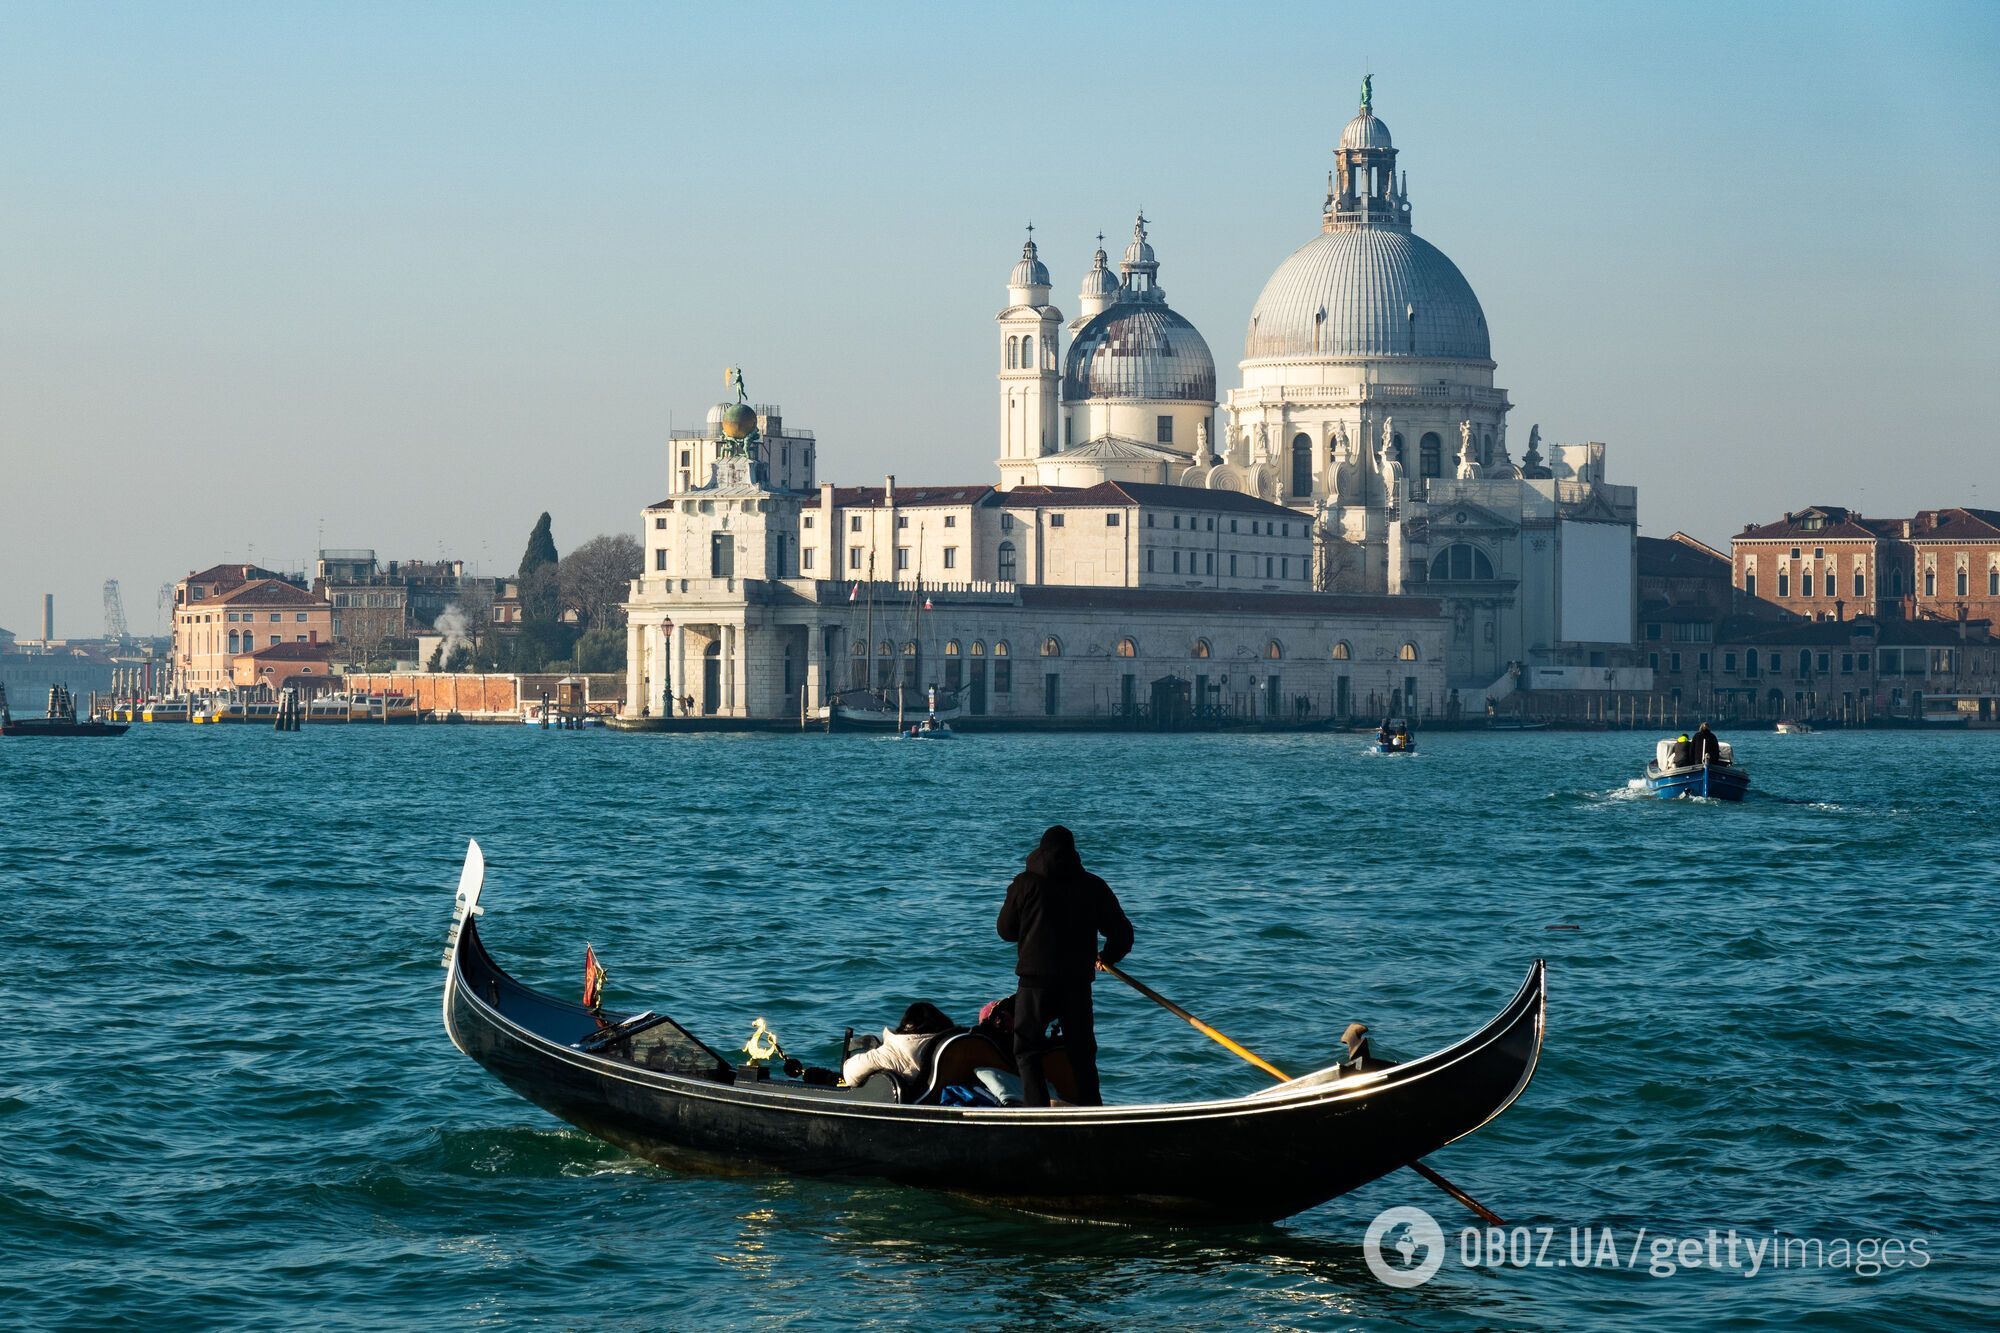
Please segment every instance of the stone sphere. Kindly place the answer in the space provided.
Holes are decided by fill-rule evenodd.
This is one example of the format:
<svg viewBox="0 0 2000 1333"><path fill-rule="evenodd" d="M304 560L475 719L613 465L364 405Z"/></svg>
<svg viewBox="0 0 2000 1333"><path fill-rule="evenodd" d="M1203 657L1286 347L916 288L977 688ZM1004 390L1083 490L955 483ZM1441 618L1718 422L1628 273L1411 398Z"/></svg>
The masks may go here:
<svg viewBox="0 0 2000 1333"><path fill-rule="evenodd" d="M723 412L721 424L723 433L727 438L734 440L744 440L756 430L756 411L746 404L738 403L729 405Z"/></svg>

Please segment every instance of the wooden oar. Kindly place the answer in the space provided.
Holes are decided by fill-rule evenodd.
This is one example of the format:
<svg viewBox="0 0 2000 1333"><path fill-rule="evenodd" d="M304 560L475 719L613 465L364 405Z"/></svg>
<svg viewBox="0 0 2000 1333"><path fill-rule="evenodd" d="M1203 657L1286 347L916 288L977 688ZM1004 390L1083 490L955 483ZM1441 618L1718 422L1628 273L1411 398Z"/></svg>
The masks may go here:
<svg viewBox="0 0 2000 1333"><path fill-rule="evenodd" d="M1114 965L1100 962L1100 967L1141 994L1188 1023L1198 1031L1281 1082L1290 1081L1290 1077L1275 1066ZM1409 1163L1411 1169L1462 1204L1492 1227L1504 1226L1502 1219L1420 1160Z"/></svg>

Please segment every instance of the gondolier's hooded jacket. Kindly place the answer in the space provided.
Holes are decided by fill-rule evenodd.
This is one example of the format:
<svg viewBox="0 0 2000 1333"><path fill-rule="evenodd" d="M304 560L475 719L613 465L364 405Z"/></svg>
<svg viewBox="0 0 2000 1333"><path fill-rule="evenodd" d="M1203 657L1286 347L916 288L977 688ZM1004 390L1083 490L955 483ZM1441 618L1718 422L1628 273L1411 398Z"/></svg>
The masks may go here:
<svg viewBox="0 0 2000 1333"><path fill-rule="evenodd" d="M1018 944L1016 973L1025 984L1043 985L1089 979L1099 955L1098 935L1104 936L1102 959L1114 964L1127 955L1133 946L1134 929L1107 883L1083 867L1070 830L1057 825L1046 831L1037 849L1027 857L1026 869L1011 882L997 922L999 937Z"/></svg>

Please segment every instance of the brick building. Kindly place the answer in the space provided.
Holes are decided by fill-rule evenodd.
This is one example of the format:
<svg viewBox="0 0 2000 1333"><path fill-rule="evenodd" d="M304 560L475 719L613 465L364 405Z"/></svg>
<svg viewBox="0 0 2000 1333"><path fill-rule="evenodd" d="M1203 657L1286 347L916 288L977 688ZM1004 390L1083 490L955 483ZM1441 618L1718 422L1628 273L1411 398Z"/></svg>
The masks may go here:
<svg viewBox="0 0 2000 1333"><path fill-rule="evenodd" d="M321 643L332 639L331 607L295 582L251 564L227 564L191 573L176 585L172 637L171 666L174 689L191 692L228 689L235 683L238 656L280 643Z"/></svg>
<svg viewBox="0 0 2000 1333"><path fill-rule="evenodd" d="M1819 505L1787 514L1778 522L1747 527L1732 539L1731 565L1734 588L1766 608L1808 619L1835 620L1858 617L2000 622L2000 512L1959 507L1920 511L1911 518L1872 519L1840 506Z"/></svg>

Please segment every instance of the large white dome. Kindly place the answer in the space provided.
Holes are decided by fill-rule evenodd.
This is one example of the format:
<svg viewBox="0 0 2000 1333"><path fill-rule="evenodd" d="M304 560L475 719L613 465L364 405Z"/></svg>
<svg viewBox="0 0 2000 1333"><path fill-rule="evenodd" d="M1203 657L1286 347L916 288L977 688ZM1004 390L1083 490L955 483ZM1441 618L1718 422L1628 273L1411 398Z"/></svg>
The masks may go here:
<svg viewBox="0 0 2000 1333"><path fill-rule="evenodd" d="M1481 305L1469 284L1449 258L1402 225L1361 225L1329 229L1299 248L1276 269L1254 306L1245 346L1245 359L1296 357L1412 357L1490 361L1490 343Z"/></svg>

